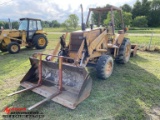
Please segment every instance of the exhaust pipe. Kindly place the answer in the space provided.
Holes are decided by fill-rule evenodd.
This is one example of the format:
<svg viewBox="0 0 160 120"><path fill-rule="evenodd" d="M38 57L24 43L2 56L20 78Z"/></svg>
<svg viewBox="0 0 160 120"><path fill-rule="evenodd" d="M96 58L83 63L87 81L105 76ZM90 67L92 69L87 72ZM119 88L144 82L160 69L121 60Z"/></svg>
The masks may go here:
<svg viewBox="0 0 160 120"><path fill-rule="evenodd" d="M80 5L81 9L81 17L82 21L81 26L82 31L86 30L85 29L85 24L83 18L83 8L82 4Z"/></svg>
<svg viewBox="0 0 160 120"><path fill-rule="evenodd" d="M10 18L8 18L9 22L9 29L12 30L12 24L10 20Z"/></svg>

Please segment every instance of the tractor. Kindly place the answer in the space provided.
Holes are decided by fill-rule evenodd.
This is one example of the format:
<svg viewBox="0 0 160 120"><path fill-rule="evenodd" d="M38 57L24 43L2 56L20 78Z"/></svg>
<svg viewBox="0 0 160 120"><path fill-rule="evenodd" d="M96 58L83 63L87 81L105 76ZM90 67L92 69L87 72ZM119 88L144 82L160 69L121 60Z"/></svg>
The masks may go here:
<svg viewBox="0 0 160 120"><path fill-rule="evenodd" d="M49 100L51 100L71 109L75 109L77 105L87 98L90 94L92 87L92 79L89 74L86 68L90 63L95 65L97 76L101 80L107 80L111 75L113 71L114 67L114 61L121 64L124 64L128 62L131 54L136 55L136 45L132 46L128 38L125 37L126 29L125 29L122 17L121 9L114 6L112 6L101 8L90 8L86 23L83 22L83 9L81 5L82 15L82 30L75 31L70 33L70 39L67 45L66 40L67 33L62 35L59 40L52 54L36 53L29 58L31 63L31 67L19 84L25 88L9 95L10 96L26 91L30 90L47 98L28 108L29 111L36 107ZM93 29L93 25L89 25L92 27L86 29L86 26L88 23L89 17L91 12L96 12L100 14L106 11L110 11L111 15L111 24L106 27L101 27L99 26ZM120 13L122 25L122 29L118 31L118 33L115 32L114 20L114 16L113 14L115 10Z"/></svg>
<svg viewBox="0 0 160 120"><path fill-rule="evenodd" d="M21 47L24 46L27 48L31 48L35 47L37 49L42 49L46 48L48 41L46 35L48 34L44 31L43 30L42 26L41 21L40 19L26 18L21 18L20 21L19 29L18 30L14 29L0 30L0 49L2 52L6 52L7 51L12 54L18 53L19 52Z"/></svg>

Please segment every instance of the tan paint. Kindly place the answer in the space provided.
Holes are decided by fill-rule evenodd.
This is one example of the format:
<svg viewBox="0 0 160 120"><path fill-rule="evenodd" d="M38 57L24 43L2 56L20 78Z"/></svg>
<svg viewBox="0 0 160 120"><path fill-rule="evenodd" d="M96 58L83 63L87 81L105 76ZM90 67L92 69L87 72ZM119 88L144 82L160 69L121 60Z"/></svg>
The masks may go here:
<svg viewBox="0 0 160 120"><path fill-rule="evenodd" d="M3 38L5 45L7 45L11 42L10 38L6 37L4 38Z"/></svg>
<svg viewBox="0 0 160 120"><path fill-rule="evenodd" d="M38 30L37 29L36 34L46 34L46 35L48 34L44 31L42 30Z"/></svg>
<svg viewBox="0 0 160 120"><path fill-rule="evenodd" d="M121 44L122 43L124 38L124 34L119 34L117 40L117 42L120 46Z"/></svg>

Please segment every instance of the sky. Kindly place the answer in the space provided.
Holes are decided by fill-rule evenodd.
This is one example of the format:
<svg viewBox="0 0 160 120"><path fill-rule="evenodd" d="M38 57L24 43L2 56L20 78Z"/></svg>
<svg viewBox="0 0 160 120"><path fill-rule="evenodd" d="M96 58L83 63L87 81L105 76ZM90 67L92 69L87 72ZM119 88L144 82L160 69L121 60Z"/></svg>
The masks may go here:
<svg viewBox="0 0 160 120"><path fill-rule="evenodd" d="M79 18L79 20L81 15L80 4L84 5L83 6L84 12L84 16L86 17L88 12L88 8L102 7L106 5L106 4L110 4L118 7L121 6L126 3L132 6L137 1L135 0L0 0L0 20L7 20L9 17L12 21L17 20L20 18L28 17L33 18L39 18L39 19L51 21L52 20L56 20L61 23L65 21L71 13L72 14L76 14Z"/></svg>

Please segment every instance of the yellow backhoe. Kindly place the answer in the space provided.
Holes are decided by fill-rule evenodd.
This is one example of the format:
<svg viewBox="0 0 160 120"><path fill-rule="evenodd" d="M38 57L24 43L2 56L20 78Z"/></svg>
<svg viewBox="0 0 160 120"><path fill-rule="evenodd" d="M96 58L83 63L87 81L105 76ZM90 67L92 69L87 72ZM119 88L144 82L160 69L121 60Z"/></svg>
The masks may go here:
<svg viewBox="0 0 160 120"><path fill-rule="evenodd" d="M129 40L129 38L125 38L125 33L126 33L122 19L122 29L115 33L113 12L118 11L122 17L121 9L113 6L102 8L90 8L86 24L83 21L83 9L81 5L82 13L82 30L75 31L70 33L70 37L68 45L67 45L65 40L67 35L62 35L53 52L53 54L49 55L40 53L36 53L30 57L31 67L27 74L24 77L20 83L25 89L16 92L9 95L19 94L19 93L30 90L43 96L46 97L45 99L28 108L30 110L49 100L52 100L60 104L72 109L76 108L77 105L89 96L92 88L92 80L87 71L86 66L90 63L95 64L98 78L105 80L111 76L114 66L114 59L118 63L124 64L128 62L131 54L136 55L136 45L132 46ZM111 24L107 27L101 27L93 28L93 25L91 25L91 28L85 28L88 22L89 16L91 12L96 12L100 14L106 11L111 11Z"/></svg>
<svg viewBox="0 0 160 120"><path fill-rule="evenodd" d="M19 29L18 30L14 29L4 30L0 30L0 49L2 52L6 52L7 51L12 54L18 53L20 51L20 47L24 46L28 48L36 47L36 49L44 49L47 45L48 42L46 37L47 33L43 31L42 24L41 26L41 21L40 19L26 18L21 18L20 21Z"/></svg>

